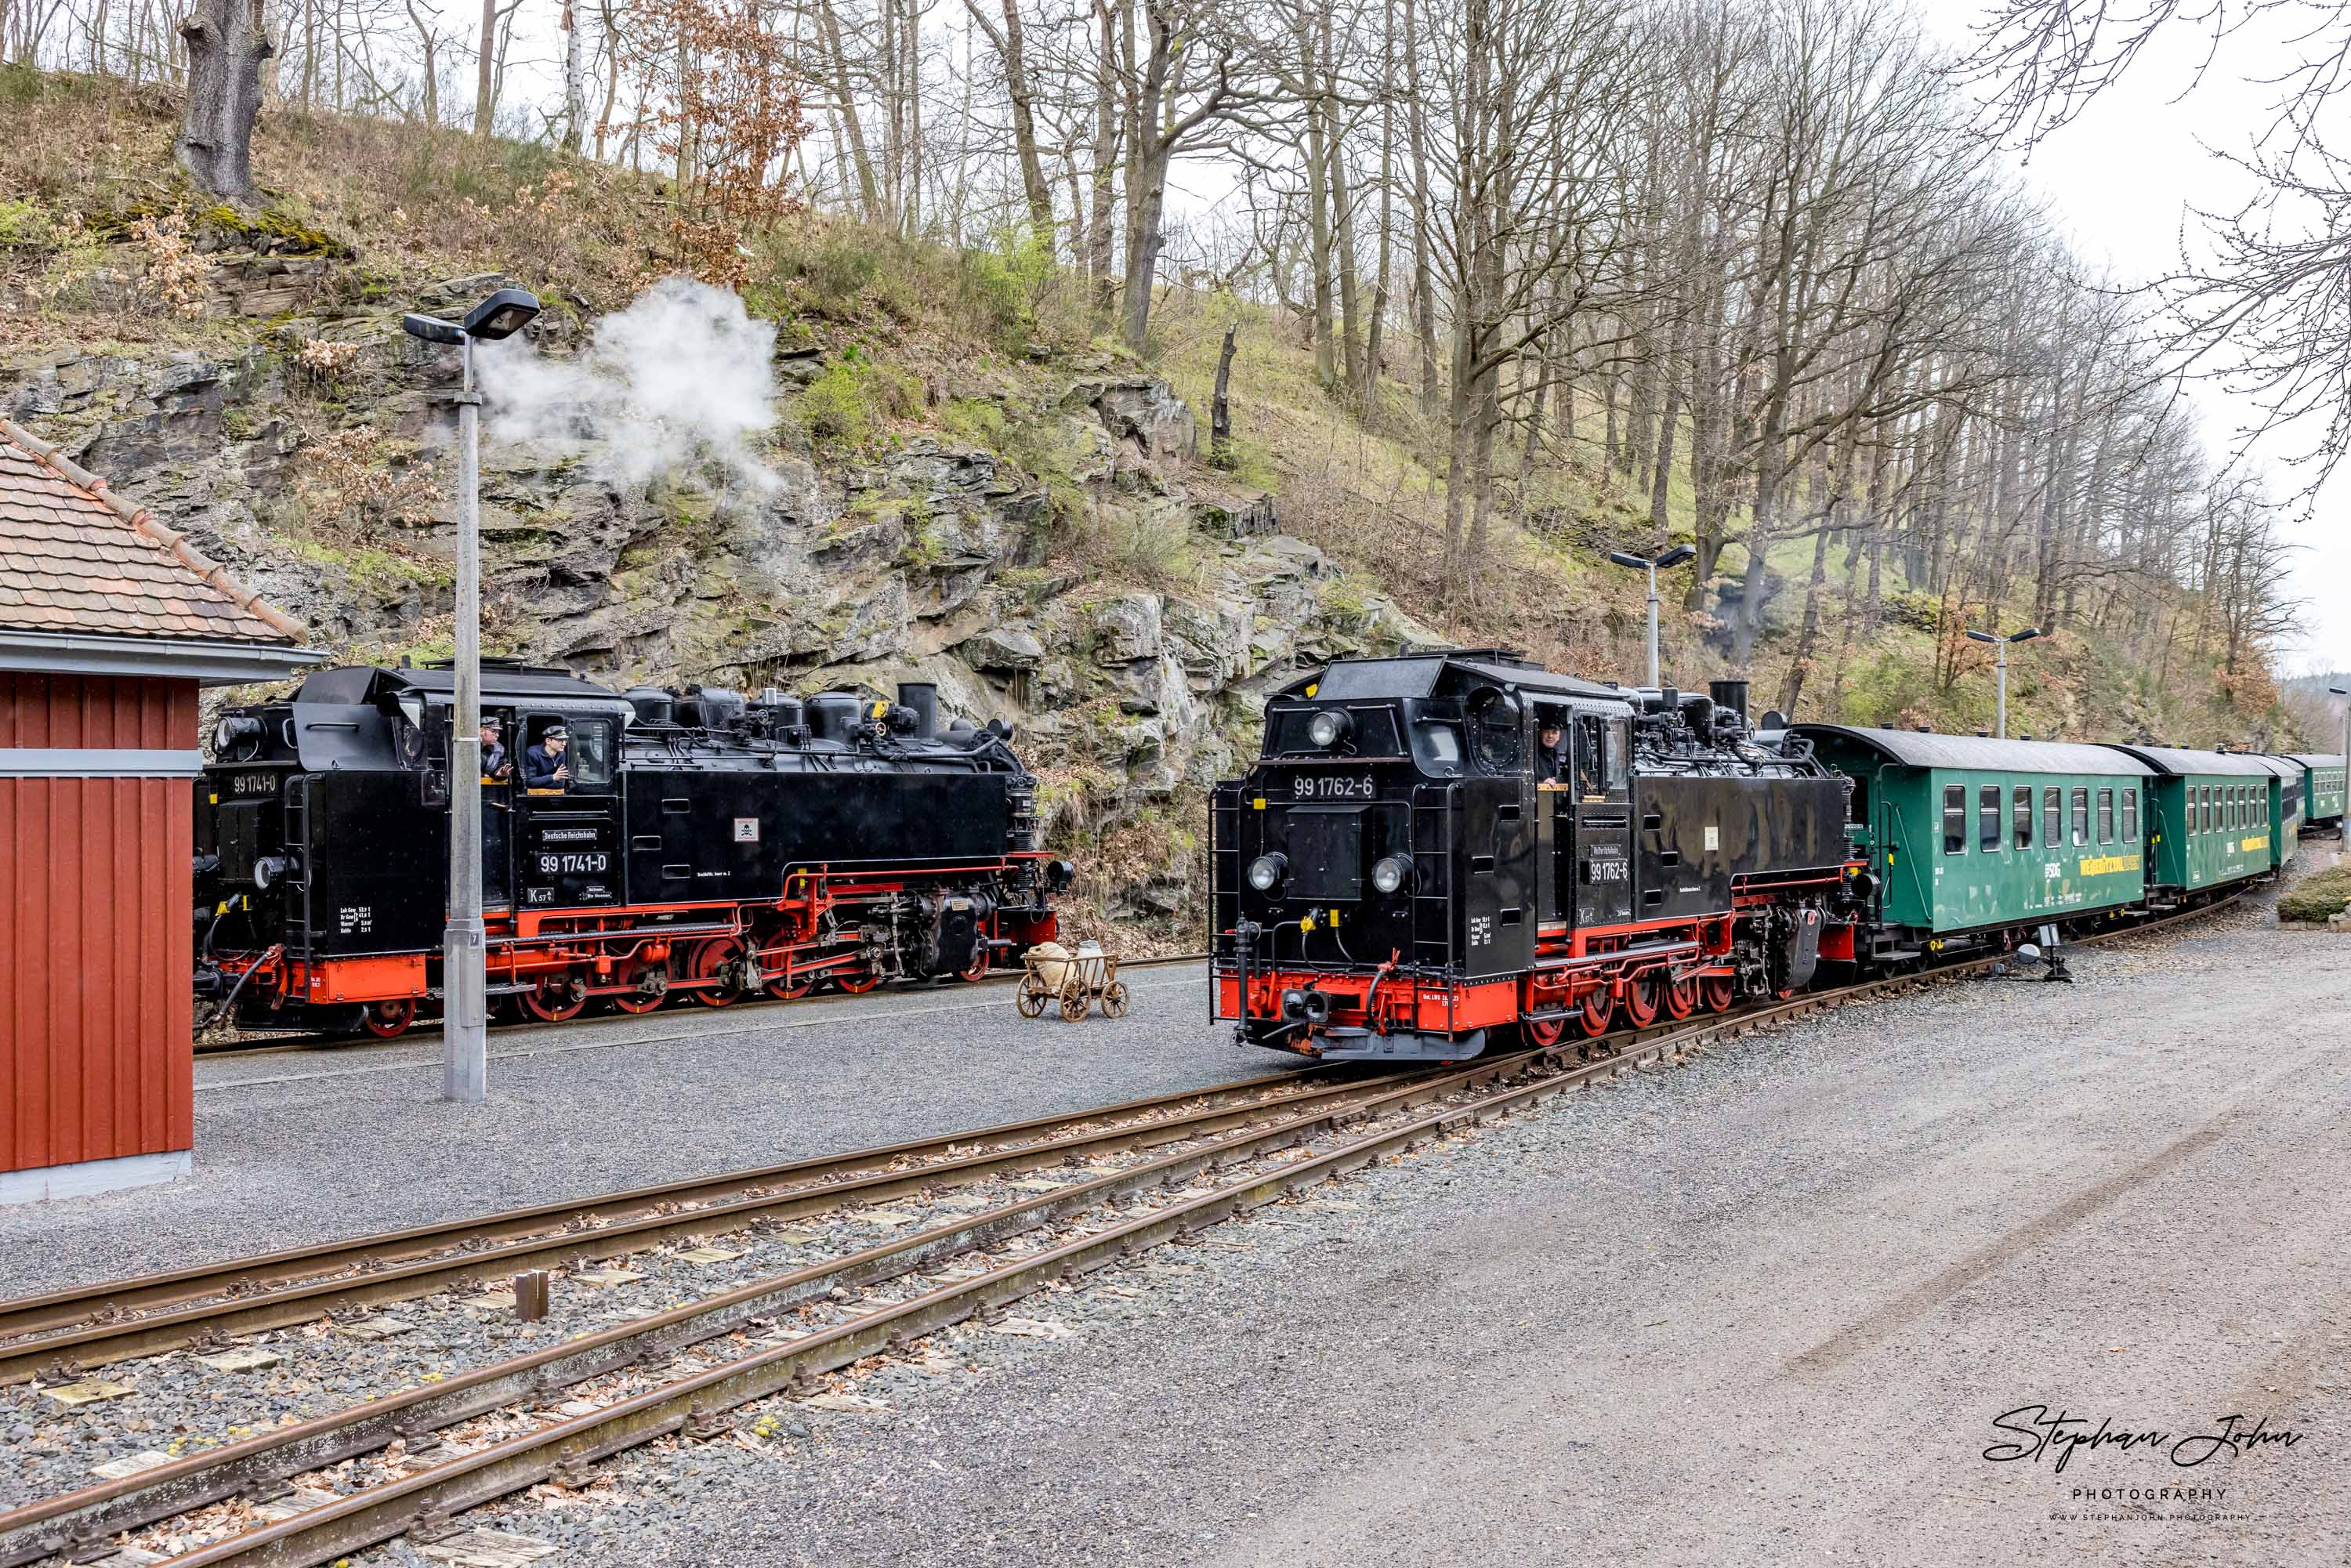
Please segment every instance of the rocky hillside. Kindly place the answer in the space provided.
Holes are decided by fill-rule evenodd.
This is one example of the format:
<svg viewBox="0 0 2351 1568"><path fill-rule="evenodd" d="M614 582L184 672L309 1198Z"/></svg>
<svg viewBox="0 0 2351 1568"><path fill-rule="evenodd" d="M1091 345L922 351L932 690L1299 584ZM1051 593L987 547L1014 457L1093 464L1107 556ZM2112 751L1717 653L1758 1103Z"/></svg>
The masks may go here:
<svg viewBox="0 0 2351 1568"><path fill-rule="evenodd" d="M482 475L487 647L609 679L887 693L899 678L934 680L949 712L1012 721L1025 756L1042 777L1053 841L1080 852L1083 918L1117 922L1130 944L1177 946L1195 938L1205 788L1253 744L1257 699L1301 668L1338 654L1443 642L1282 528L1276 500L1202 465L1196 416L1163 380L1119 372L1099 355L921 376L879 365L855 347L786 336L768 354L772 406L734 466L685 439L671 461L642 426L514 437L493 396ZM0 360L0 408L171 520L343 655L379 660L446 653L452 596L455 357L407 338L389 307L340 298L333 257L221 256L210 277L208 347L35 348ZM550 310L534 351L559 367L593 341L593 323ZM466 303L506 279L449 278L422 303Z"/></svg>

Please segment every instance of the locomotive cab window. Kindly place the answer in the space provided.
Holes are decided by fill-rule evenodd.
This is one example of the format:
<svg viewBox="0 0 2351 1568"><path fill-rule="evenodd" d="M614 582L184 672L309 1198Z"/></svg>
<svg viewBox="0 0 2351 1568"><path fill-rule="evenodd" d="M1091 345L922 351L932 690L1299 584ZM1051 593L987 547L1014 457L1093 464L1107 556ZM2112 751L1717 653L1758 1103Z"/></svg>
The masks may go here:
<svg viewBox="0 0 2351 1568"><path fill-rule="evenodd" d="M1514 773L1520 769L1522 715L1517 699L1506 693L1489 688L1479 693L1469 704L1469 719L1477 762L1484 772L1498 775Z"/></svg>
<svg viewBox="0 0 2351 1568"><path fill-rule="evenodd" d="M2115 838L2116 818L2115 790L2109 787L2099 789L2097 802L2097 842L2102 845L2113 843Z"/></svg>
<svg viewBox="0 0 2351 1568"><path fill-rule="evenodd" d="M2121 793L2121 821L2123 842L2136 842L2137 839L2137 789L2134 787L2127 787Z"/></svg>
<svg viewBox="0 0 2351 1568"><path fill-rule="evenodd" d="M1965 785L1947 785L1944 790L1943 817L1943 851L1947 855L1963 853L1966 848L1967 828L1967 794Z"/></svg>
<svg viewBox="0 0 2351 1568"><path fill-rule="evenodd" d="M2001 790L1998 785L1983 785L1979 789L1979 847L1984 852L1996 852L2001 848Z"/></svg>
<svg viewBox="0 0 2351 1568"><path fill-rule="evenodd" d="M2029 850L2033 842L2034 800L2032 788L2018 787L2013 793L2013 821L2012 826L2015 846L2020 851Z"/></svg>
<svg viewBox="0 0 2351 1568"><path fill-rule="evenodd" d="M1606 724L1598 716L1583 716L1573 720L1574 786L1579 795L1596 798L1606 791Z"/></svg>
<svg viewBox="0 0 2351 1568"><path fill-rule="evenodd" d="M2088 788L2076 786L2071 793L2072 824L2071 844L2077 847L2089 843L2090 810Z"/></svg>
<svg viewBox="0 0 2351 1568"><path fill-rule="evenodd" d="M601 792L609 789L611 780L611 745L610 723L601 719L569 719L549 716L533 716L525 725L526 749L517 765L517 772L532 789Z"/></svg>
<svg viewBox="0 0 2351 1568"><path fill-rule="evenodd" d="M1605 730L1606 748L1605 780L1607 788L1612 793L1624 791L1629 785L1630 754L1630 719L1618 718L1606 721Z"/></svg>

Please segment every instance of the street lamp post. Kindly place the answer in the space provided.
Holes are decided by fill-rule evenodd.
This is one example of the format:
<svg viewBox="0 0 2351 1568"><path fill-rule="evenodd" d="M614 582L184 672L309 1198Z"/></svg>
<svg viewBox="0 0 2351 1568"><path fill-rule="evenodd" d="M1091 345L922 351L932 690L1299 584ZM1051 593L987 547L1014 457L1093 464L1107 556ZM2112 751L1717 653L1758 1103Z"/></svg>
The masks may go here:
<svg viewBox="0 0 2351 1568"><path fill-rule="evenodd" d="M1697 553L1691 546L1683 545L1675 547L1653 558L1623 551L1611 551L1607 558L1612 563L1647 571L1648 687L1655 688L1660 686L1659 599L1656 578L1657 570L1672 568L1692 559Z"/></svg>
<svg viewBox="0 0 2351 1568"><path fill-rule="evenodd" d="M475 308L460 324L414 313L402 316L403 330L425 341L460 346L463 364L459 413L453 731L450 750L450 877L442 975L444 1048L444 1099L477 1103L486 1097L485 931L483 907L480 727L478 434L480 400L474 384L473 344L504 339L526 325L541 308L536 298L520 288L501 289Z"/></svg>
<svg viewBox="0 0 2351 1568"><path fill-rule="evenodd" d="M1990 632L1969 630L1965 634L1969 639L1993 645L1996 653L1997 701L1996 737L2005 739L2007 655L2009 646L2036 638L2042 634L2039 628L2028 628L2016 633L2004 637Z"/></svg>

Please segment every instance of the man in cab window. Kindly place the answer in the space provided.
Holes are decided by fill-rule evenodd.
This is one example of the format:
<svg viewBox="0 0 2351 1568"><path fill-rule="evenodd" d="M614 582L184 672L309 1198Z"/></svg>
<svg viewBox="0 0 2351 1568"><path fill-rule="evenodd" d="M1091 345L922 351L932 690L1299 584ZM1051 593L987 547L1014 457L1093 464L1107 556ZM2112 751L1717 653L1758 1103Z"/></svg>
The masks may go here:
<svg viewBox="0 0 2351 1568"><path fill-rule="evenodd" d="M511 779L511 761L501 739L502 722L495 716L484 716L479 728L481 777L491 783L507 783Z"/></svg>
<svg viewBox="0 0 2351 1568"><path fill-rule="evenodd" d="M1546 781L1564 781L1568 773L1568 757L1562 727L1556 718L1547 716L1541 721L1538 735L1539 745L1536 760L1539 779Z"/></svg>
<svg viewBox="0 0 2351 1568"><path fill-rule="evenodd" d="M568 789L572 779L567 756L568 732L561 725L554 725L545 730L539 745L526 750L524 757L527 787L533 789Z"/></svg>

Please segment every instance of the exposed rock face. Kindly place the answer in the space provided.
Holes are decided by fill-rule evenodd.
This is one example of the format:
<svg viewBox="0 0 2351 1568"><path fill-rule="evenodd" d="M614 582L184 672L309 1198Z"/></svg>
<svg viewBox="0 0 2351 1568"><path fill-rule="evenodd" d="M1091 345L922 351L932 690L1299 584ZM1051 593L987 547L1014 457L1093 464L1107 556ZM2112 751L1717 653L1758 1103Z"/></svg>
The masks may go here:
<svg viewBox="0 0 2351 1568"><path fill-rule="evenodd" d="M1311 546L1279 534L1276 503L1196 469L1194 415L1163 381L1129 377L1080 382L1060 401L1053 438L1091 495L1085 517L1060 517L1046 484L1004 457L918 434L884 455L851 460L781 443L763 455L767 491L749 495L720 473L675 472L624 490L602 476L596 443L487 443L482 455L482 517L489 645L618 684L718 679L811 691L933 680L946 715L1011 720L1026 759L1057 781L1047 799L1064 832L1158 811L1197 830L1196 789L1237 767L1236 742L1264 693L1324 658L1438 642L1384 599L1345 587L1335 566ZM292 350L256 347L228 361L161 352L152 358L61 351L0 363L0 407L159 512L340 652L360 660L446 651L454 557L453 507L444 498L417 528L322 515L314 480L321 441L362 423L378 433L373 465L445 491L454 472L453 366L402 337L394 320L378 316L292 322L282 337L360 344L359 358L330 389L310 384ZM1106 517L1155 519L1191 534L1182 580L1106 581L1088 571L1075 534ZM1102 891L1113 915L1165 924L1191 919L1202 903L1187 862ZM473 298L495 280L451 280L451 298Z"/></svg>

